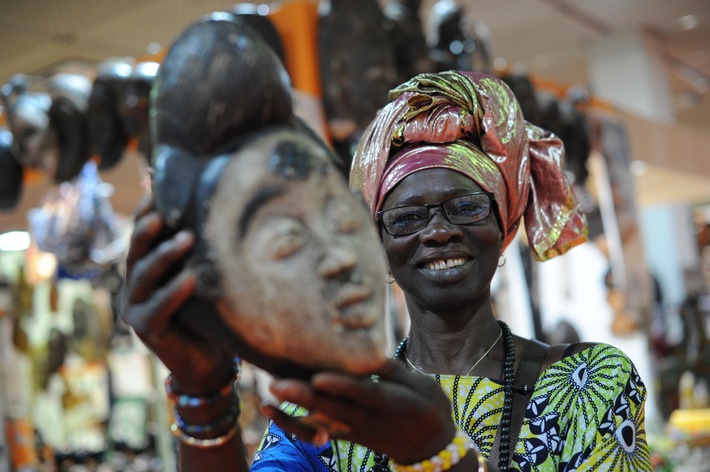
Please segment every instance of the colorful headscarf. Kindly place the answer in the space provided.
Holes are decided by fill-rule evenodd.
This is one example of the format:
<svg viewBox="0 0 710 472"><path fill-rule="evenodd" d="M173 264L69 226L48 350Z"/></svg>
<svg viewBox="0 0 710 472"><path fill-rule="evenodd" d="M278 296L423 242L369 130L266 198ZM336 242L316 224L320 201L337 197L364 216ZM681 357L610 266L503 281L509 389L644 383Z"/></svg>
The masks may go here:
<svg viewBox="0 0 710 472"><path fill-rule="evenodd" d="M564 148L560 139L553 134L525 121L517 101L508 86L495 76L477 73L449 71L435 74L421 74L391 91L389 104L384 107L365 131L354 157L350 175L350 186L362 194L374 218L388 193L407 175L426 168L440 167L453 169L467 175L485 190L494 193L505 247L513 240L522 217L530 247L537 260L548 260L588 240L586 219L564 172Z"/></svg>

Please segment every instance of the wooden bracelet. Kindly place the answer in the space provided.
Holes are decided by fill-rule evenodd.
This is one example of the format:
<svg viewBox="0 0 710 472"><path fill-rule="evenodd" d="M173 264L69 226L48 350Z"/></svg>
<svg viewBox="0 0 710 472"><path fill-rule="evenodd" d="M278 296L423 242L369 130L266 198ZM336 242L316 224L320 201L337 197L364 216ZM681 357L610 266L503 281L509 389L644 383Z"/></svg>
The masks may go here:
<svg viewBox="0 0 710 472"><path fill-rule="evenodd" d="M470 449L475 449L475 445L469 436L460 429L457 429L456 435L450 444L448 445L437 454L431 458L418 463L407 465L402 465L392 462L395 472L443 472L447 471L460 462ZM481 472L481 463L485 466L484 472L488 469L485 461L479 463L479 472Z"/></svg>

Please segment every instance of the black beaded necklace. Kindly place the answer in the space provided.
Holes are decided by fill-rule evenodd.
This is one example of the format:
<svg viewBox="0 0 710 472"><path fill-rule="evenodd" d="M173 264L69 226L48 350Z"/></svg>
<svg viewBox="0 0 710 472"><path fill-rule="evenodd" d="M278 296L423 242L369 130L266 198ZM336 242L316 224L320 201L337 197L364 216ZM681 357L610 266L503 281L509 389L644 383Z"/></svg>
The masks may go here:
<svg viewBox="0 0 710 472"><path fill-rule="evenodd" d="M513 396L515 371L514 372L515 350L512 332L505 322L497 320L503 332L504 348L503 373L504 388L504 402L502 414L499 426L499 432L500 436L498 469L501 471L508 471L511 451L510 436L511 428ZM389 457L377 454L373 471L389 470L388 467ZM403 356L406 351L407 336L398 345L393 356L396 359L403 359Z"/></svg>
<svg viewBox="0 0 710 472"><path fill-rule="evenodd" d="M500 471L505 471L509 470L510 448L510 438L512 411L513 397L515 351L514 343L512 333L507 324L499 320L500 325L504 335L504 360L503 369L504 391L504 403L502 415L499 427L500 431L499 458L498 467Z"/></svg>

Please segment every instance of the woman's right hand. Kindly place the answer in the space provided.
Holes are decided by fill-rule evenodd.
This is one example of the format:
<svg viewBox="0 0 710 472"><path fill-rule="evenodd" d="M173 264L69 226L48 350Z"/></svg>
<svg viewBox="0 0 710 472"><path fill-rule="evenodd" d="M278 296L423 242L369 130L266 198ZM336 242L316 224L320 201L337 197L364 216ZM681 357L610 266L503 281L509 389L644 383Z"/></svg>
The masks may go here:
<svg viewBox="0 0 710 472"><path fill-rule="evenodd" d="M163 238L164 222L148 198L136 211L134 230L126 260L126 279L122 301L121 318L134 329L139 338L154 352L172 373L176 387L183 393L199 395L218 389L231 374L232 358L224 349L186 328L177 318L176 313L195 292L195 274L188 268L177 271L181 263L193 248L194 236L191 232L183 230L168 238Z"/></svg>

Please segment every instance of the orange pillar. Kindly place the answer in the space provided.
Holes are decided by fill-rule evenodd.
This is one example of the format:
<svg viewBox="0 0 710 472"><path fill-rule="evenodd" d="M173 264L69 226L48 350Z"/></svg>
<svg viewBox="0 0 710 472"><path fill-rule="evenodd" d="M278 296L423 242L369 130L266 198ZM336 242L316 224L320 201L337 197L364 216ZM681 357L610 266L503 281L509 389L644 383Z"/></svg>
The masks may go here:
<svg viewBox="0 0 710 472"><path fill-rule="evenodd" d="M324 113L322 103L322 86L320 74L318 51L318 22L317 3L313 1L301 0L293 0L274 7L268 16L279 34L283 45L286 67L290 75L295 93L294 102L296 115L300 117L310 125L326 142L331 142L326 130Z"/></svg>

